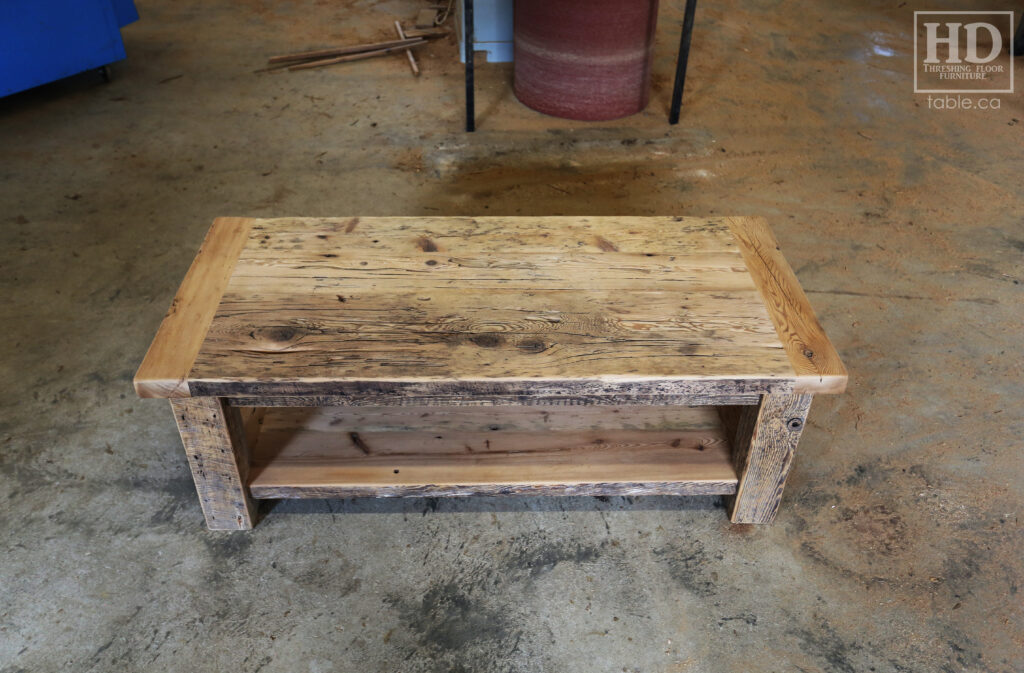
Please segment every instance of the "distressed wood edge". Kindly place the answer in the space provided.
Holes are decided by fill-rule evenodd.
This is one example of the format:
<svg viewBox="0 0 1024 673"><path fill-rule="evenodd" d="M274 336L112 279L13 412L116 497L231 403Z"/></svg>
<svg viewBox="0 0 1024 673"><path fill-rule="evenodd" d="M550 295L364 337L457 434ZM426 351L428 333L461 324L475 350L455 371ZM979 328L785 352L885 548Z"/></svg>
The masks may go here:
<svg viewBox="0 0 1024 673"><path fill-rule="evenodd" d="M837 394L845 391L848 381L848 372L820 323L792 268L781 252L778 242L765 219L761 217L726 218L726 223L733 235L789 359L796 376L793 392L799 394ZM796 322L785 320L785 311L804 319ZM796 331L787 330L787 325L795 325ZM769 267L774 267L777 273L772 273Z"/></svg>
<svg viewBox="0 0 1024 673"><path fill-rule="evenodd" d="M709 404L726 404L725 399L793 392L795 377L751 377L698 376L674 378L670 377L611 377L563 379L552 378L408 379L321 379L235 380L190 378L191 395L254 399L263 397L294 398L334 398L347 404L358 404L359 399L374 400L371 404L401 403L402 398L430 399L439 404L477 404L481 398L530 405L529 398L548 398L550 403L573 404L575 400L617 397L624 400L702 398Z"/></svg>
<svg viewBox="0 0 1024 673"><path fill-rule="evenodd" d="M351 408L380 407L452 407L456 408L495 407L584 407L603 406L618 408L639 406L648 407L694 407L732 405L758 405L761 394L750 393L741 395L703 396L646 396L624 395L562 396L506 396L484 395L466 397L420 396L395 394L390 396L358 395L258 396L224 397L229 405L242 408L255 407L347 407Z"/></svg>
<svg viewBox="0 0 1024 673"><path fill-rule="evenodd" d="M384 486L355 486L309 485L305 486L261 484L256 480L250 483L252 498L259 499L339 498L362 497L390 498L397 497L445 497L517 495L532 496L588 496L659 495L663 496L730 495L736 493L737 483L732 480L714 480L681 482L619 483L611 482L560 484L472 484L458 485L436 484Z"/></svg>
<svg viewBox="0 0 1024 673"><path fill-rule="evenodd" d="M176 294L134 378L134 387L138 396L144 398L182 398L192 396L188 376L243 248L254 220L249 218L223 217L215 219Z"/></svg>

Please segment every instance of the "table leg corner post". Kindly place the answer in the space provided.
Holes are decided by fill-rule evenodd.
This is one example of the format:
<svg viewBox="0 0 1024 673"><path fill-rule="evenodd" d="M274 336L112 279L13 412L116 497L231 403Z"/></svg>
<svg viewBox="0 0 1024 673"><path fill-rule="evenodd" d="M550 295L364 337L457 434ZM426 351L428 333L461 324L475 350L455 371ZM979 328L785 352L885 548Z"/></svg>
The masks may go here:
<svg viewBox="0 0 1024 673"><path fill-rule="evenodd" d="M208 397L171 399L171 403L208 528L212 530L246 530L252 528L256 520L256 505L250 494L247 483L249 467L249 451L241 416L238 409L228 405L224 398Z"/></svg>
<svg viewBox="0 0 1024 673"><path fill-rule="evenodd" d="M739 481L736 495L732 497L730 516L732 523L767 524L774 520L813 396L809 394L763 394L759 405L742 407L737 416L732 434L733 458Z"/></svg>

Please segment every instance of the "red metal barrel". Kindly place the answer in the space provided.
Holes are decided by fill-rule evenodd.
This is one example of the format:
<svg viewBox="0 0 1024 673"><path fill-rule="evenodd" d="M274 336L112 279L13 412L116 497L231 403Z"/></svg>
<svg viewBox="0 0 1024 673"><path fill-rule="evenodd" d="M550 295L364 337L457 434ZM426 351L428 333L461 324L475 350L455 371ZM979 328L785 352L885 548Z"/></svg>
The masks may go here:
<svg viewBox="0 0 1024 673"><path fill-rule="evenodd" d="M607 120L635 114L645 108L649 99L651 61L659 0L516 0L514 12L514 90L518 99L529 107L550 115L581 120Z"/></svg>

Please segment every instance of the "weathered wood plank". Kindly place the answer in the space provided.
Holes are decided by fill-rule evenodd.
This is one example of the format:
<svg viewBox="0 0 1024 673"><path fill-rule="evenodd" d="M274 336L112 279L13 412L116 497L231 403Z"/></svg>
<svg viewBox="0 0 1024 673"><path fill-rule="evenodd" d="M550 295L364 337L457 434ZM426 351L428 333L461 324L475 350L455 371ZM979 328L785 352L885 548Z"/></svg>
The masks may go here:
<svg viewBox="0 0 1024 673"><path fill-rule="evenodd" d="M615 430L673 432L693 432L712 431L708 442L721 435L722 425L714 408L698 407L621 405L610 409L595 407L512 407L496 410L485 407L440 407L418 406L390 407L316 407L266 410L260 422L260 436L276 433L283 436L301 432L306 434L343 432L374 433L433 433L427 444L436 445L437 436L450 432L479 433L493 440L495 433L536 433L582 431L595 432ZM250 415L254 408L240 408L244 417ZM501 443L490 442L492 448L509 443L503 439ZM513 442L512 450L526 450ZM256 447L256 439L249 446Z"/></svg>
<svg viewBox="0 0 1024 673"><path fill-rule="evenodd" d="M735 438L732 442L734 466L740 479L738 489L732 507L731 519L733 523L771 523L776 515L797 445L803 429L813 396L808 394L795 395L765 395L758 407L738 407L738 418L729 411L722 415L735 418Z"/></svg>
<svg viewBox="0 0 1024 673"><path fill-rule="evenodd" d="M640 291L615 293L588 291L554 293L545 287L527 293L479 291L472 284L461 290L409 292L360 291L354 284L310 281L311 291L282 293L280 287L230 290L209 332L203 354L197 359L191 378L202 390L203 381L288 378L294 382L317 379L354 380L401 379L435 380L560 378L573 379L596 375L630 377L727 377L731 374L759 374L771 379L791 376L792 370L752 283L748 292L702 294ZM219 388L217 394L237 394L245 391Z"/></svg>
<svg viewBox="0 0 1024 673"><path fill-rule="evenodd" d="M249 467L249 453L244 422L238 408L228 406L222 399L197 397L193 398L171 398L171 403L208 527L212 530L232 530L253 528L255 509L246 485Z"/></svg>
<svg viewBox="0 0 1024 673"><path fill-rule="evenodd" d="M217 218L210 228L198 253L190 267L134 379L135 390L140 397L188 397L190 393L187 381L188 375L243 247L247 240L252 220L241 218Z"/></svg>
<svg viewBox="0 0 1024 673"><path fill-rule="evenodd" d="M541 462L577 461L581 469L586 468L587 455L573 455L573 451L586 453L606 451L616 454L615 459L624 463L629 453L674 448L705 451L709 449L726 453L724 436L719 427L678 430L633 430L611 429L560 431L501 431L444 429L390 430L378 431L340 425L328 430L298 427L277 420L275 414L269 414L251 455L254 473L262 466L278 463L303 463L307 462L390 466L394 460L417 464L420 459L432 463L439 459L470 460L476 462L503 461L511 455L524 459L523 468L531 471L534 467L525 458L536 455ZM524 472L514 476L531 482Z"/></svg>
<svg viewBox="0 0 1024 673"><path fill-rule="evenodd" d="M817 318L791 267L783 256L774 235L763 218L730 218L728 223L739 244L751 275L759 287L766 306L797 377L795 391L799 393L842 393L846 388L848 376L847 371Z"/></svg>
<svg viewBox="0 0 1024 673"><path fill-rule="evenodd" d="M760 401L761 393L728 393L716 394L712 391L697 395L642 395L628 394L576 395L543 395L526 392L518 395L497 396L489 393L477 395L442 395L426 396L404 392L400 389L393 391L357 391L344 395L241 396L224 398L230 405L241 407L369 407L394 406L398 407L417 406L434 408L452 406L462 408L482 408L518 406L529 407L614 407L636 405L660 407L666 406L755 405ZM786 387L780 384L779 391L785 393Z"/></svg>
<svg viewBox="0 0 1024 673"><path fill-rule="evenodd" d="M376 484L363 485L348 483L348 473L342 473L339 477L344 483L320 483L316 481L296 483L306 474L318 479L319 468L310 464L299 471L289 473L280 483L271 480L275 475L267 474L267 481L252 482L253 496L260 499L339 498L370 497L453 497L514 495L537 496L678 496L727 495L735 493L736 481L689 480L633 483L616 480L611 482L579 482L568 484L534 484L515 482L490 484L458 483L424 484ZM439 468L443 473L446 469L443 464ZM456 478L457 474L448 478Z"/></svg>
<svg viewBox="0 0 1024 673"><path fill-rule="evenodd" d="M418 293L422 296L446 289L468 290L507 289L536 291L545 290L569 290L580 292L589 290L640 291L652 288L673 291L728 293L756 289L744 270L742 257L736 253L728 263L711 256L669 256L663 261L655 256L608 253L604 255L576 255L493 253L489 256L423 255L419 258L362 254L352 251L328 256L251 259L248 255L239 262L232 288L236 293L244 296L252 289L272 289L285 292L332 284L342 289L350 287L356 292L381 289Z"/></svg>
<svg viewBox="0 0 1024 673"><path fill-rule="evenodd" d="M522 253L590 253L611 251L662 254L708 253L737 248L723 218L655 217L339 217L335 218L283 218L259 220L253 231L254 248L275 251L282 256L309 250L335 254L340 249L356 248L369 251L374 250L400 255L421 252L484 254L512 250Z"/></svg>
<svg viewBox="0 0 1024 673"><path fill-rule="evenodd" d="M356 418L349 410L319 409L277 409L268 411L253 451L251 488L256 497L319 497L494 494L501 493L612 493L689 494L734 492L736 476L729 459L729 448L712 407L674 410L633 410L638 422L648 428L670 426L674 429L614 429L589 410L563 410L556 421L526 409L493 420L501 424L499 432L480 425L487 420L475 410L450 410L434 425L421 415L432 410L376 410L372 418Z"/></svg>
<svg viewBox="0 0 1024 673"><path fill-rule="evenodd" d="M407 396L410 404L448 404L464 406L520 404L573 405L603 404L618 396L618 402L663 404L675 399L691 404L700 404L699 400L719 395L728 402L732 397L792 392L792 378L710 378L695 376L690 378L648 378L612 377L570 380L499 378L465 378L455 381L409 380L355 381L337 380L192 380L190 385L194 395L246 398L271 397L330 397L332 404L355 405L369 404L387 406L405 403L398 397Z"/></svg>

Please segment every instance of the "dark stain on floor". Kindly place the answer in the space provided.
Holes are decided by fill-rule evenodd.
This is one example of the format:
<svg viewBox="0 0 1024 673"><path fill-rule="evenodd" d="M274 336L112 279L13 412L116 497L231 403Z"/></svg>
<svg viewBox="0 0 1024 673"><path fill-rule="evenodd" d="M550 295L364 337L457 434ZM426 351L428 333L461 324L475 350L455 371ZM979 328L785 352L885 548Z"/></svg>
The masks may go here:
<svg viewBox="0 0 1024 673"><path fill-rule="evenodd" d="M655 559L666 566L669 576L683 588L701 597L710 597L717 593L717 588L712 576L714 563L721 560L721 555L711 556L706 552L704 543L698 539L684 539L653 550Z"/></svg>
<svg viewBox="0 0 1024 673"><path fill-rule="evenodd" d="M472 643L483 641L498 642L505 641L514 630L503 613L489 608L480 595L482 588L465 585L457 581L448 581L431 585L418 603L403 610L402 617L412 631L420 635L420 644L424 647L450 651L463 649Z"/></svg>
<svg viewBox="0 0 1024 673"><path fill-rule="evenodd" d="M607 541L596 544L583 544L577 541L537 539L531 536L524 536L513 540L511 551L504 559L504 567L509 571L515 573L524 571L534 578L550 572L561 563L583 564L593 562L600 558L602 551L607 545Z"/></svg>
<svg viewBox="0 0 1024 673"><path fill-rule="evenodd" d="M796 637L800 649L809 656L822 662L825 670L831 673L862 673L862 669L852 660L863 648L859 645L848 642L841 637L835 628L825 621L820 621L814 627L797 629L790 633Z"/></svg>

